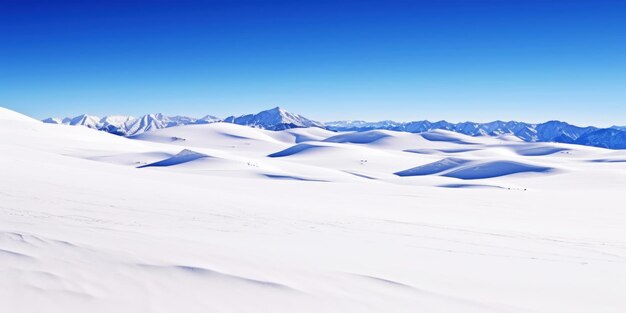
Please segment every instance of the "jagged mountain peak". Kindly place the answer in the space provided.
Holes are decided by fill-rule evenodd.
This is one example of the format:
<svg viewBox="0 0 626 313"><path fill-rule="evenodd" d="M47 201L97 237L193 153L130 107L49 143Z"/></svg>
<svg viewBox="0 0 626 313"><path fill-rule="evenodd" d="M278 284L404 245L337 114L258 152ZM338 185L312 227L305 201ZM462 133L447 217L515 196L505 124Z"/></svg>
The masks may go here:
<svg viewBox="0 0 626 313"><path fill-rule="evenodd" d="M98 129L100 120L100 118L96 116L84 114L82 114L70 119L68 123L70 125L77 126L75 125L85 126L91 128Z"/></svg>
<svg viewBox="0 0 626 313"><path fill-rule="evenodd" d="M265 110L255 114L249 114L236 117L236 116L227 117L224 121L225 122L249 126L271 130L280 130L292 128L315 127L319 127L324 128L324 126L321 122L314 121L297 114L289 112L278 106L271 109Z"/></svg>

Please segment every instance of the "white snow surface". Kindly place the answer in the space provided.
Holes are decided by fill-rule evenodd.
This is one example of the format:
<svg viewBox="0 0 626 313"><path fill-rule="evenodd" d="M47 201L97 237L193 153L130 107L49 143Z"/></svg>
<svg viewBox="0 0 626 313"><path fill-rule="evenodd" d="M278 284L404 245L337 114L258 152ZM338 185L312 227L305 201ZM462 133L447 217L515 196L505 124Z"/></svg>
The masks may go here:
<svg viewBox="0 0 626 313"><path fill-rule="evenodd" d="M129 139L80 127L44 123L0 107L0 312L465 312L585 312L626 312L626 212L622 201L626 177L626 152L563 144L518 142L510 138L470 137L445 131L418 134L378 131L355 133L336 133L316 128L270 131L226 123L180 126L153 130Z"/></svg>

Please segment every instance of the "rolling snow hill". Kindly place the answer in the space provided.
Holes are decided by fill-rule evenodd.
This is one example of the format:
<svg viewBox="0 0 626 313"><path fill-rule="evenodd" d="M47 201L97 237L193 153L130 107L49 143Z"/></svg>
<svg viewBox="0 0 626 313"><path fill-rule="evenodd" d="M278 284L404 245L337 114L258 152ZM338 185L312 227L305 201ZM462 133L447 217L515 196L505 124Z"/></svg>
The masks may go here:
<svg viewBox="0 0 626 313"><path fill-rule="evenodd" d="M621 205L626 176L626 151L559 143L529 143L509 137L475 137L444 130L412 133L384 130L340 134L314 127L273 131L227 123L198 124L156 129L127 138L82 127L47 124L0 107L0 304L12 312L346 312L468 312L485 313L622 312L626 306L626 216Z"/></svg>

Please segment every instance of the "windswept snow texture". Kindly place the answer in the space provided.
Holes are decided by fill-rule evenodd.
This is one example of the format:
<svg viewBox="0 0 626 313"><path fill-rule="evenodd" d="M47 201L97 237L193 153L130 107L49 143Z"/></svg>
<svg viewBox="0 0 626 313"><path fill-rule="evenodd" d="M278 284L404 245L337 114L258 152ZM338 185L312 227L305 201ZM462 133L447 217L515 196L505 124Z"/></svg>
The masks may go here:
<svg viewBox="0 0 626 313"><path fill-rule="evenodd" d="M305 181L320 182L325 182L322 180L309 179L300 177L284 175L268 174L263 174L267 177L272 179L285 180Z"/></svg>
<svg viewBox="0 0 626 313"><path fill-rule="evenodd" d="M446 185L442 185L439 187L448 188L456 188L454 189L463 188L489 188L502 189L502 187L498 186L491 185L471 184L444 184Z"/></svg>
<svg viewBox="0 0 626 313"><path fill-rule="evenodd" d="M528 156L544 156L554 154L560 152L568 151L568 149L563 147L541 146L530 146L528 147L524 147L516 149L514 149L519 155Z"/></svg>
<svg viewBox="0 0 626 313"><path fill-rule="evenodd" d="M590 162L601 163L626 163L626 159L593 159L595 160L590 160Z"/></svg>
<svg viewBox="0 0 626 313"><path fill-rule="evenodd" d="M488 162L476 164L460 168L445 174L444 176L457 178L466 180L483 179L521 173L545 173L554 170L549 167L537 166L511 161L491 161L493 162Z"/></svg>
<svg viewBox="0 0 626 313"><path fill-rule="evenodd" d="M407 176L417 176L430 175L440 173L457 167L470 161L468 160L456 158L446 158L441 160L431 163L395 173L397 175L402 177Z"/></svg>
<svg viewBox="0 0 626 313"><path fill-rule="evenodd" d="M185 163L204 158L209 158L210 156L190 150L185 149L176 155L160 161L145 165L140 166L137 168L152 167L164 167L177 165Z"/></svg>
<svg viewBox="0 0 626 313"><path fill-rule="evenodd" d="M524 142L506 133L493 136L471 136L431 127L448 127L445 122L403 124L403 131L335 132L316 127L271 130L230 123L198 123L184 126L190 119L153 116L137 130L152 125L156 128L127 138L83 127L44 123L0 107L0 312L104 313L117 312L357 313L403 312L453 313L624 313L626 306L626 216L623 203L626 151L564 143ZM554 122L544 131L551 136L577 135L576 130ZM493 123L477 129L501 133L515 124ZM104 120L113 128L131 121L122 116ZM460 123L465 132L477 131L472 123ZM518 129L532 134L539 128Z"/></svg>
<svg viewBox="0 0 626 313"><path fill-rule="evenodd" d="M390 135L381 131L368 131L366 132L361 132L342 134L328 138L324 141L328 142L343 143L368 144L375 142L379 140L390 136Z"/></svg>
<svg viewBox="0 0 626 313"><path fill-rule="evenodd" d="M302 143L295 145L286 149L285 150L270 154L268 156L273 158L290 156L293 155L312 149L321 149L330 148L327 146L322 146L303 143Z"/></svg>
<svg viewBox="0 0 626 313"><path fill-rule="evenodd" d="M460 144L473 144L470 142L468 142L461 139L459 137L452 133L447 133L439 131L433 131L431 132L423 133L422 136L424 138L431 141L439 141L455 143Z"/></svg>

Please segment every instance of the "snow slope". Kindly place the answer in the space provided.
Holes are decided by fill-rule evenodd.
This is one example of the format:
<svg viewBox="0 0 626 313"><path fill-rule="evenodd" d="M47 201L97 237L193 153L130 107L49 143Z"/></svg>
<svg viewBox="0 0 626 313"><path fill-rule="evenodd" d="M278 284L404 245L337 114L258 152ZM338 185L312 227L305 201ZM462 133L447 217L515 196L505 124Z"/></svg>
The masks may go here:
<svg viewBox="0 0 626 313"><path fill-rule="evenodd" d="M625 152L563 144L564 151L553 153L517 153L537 148L527 143L488 138L431 141L417 134L387 132L384 138L370 142L329 142L332 133L273 132L224 123L158 129L130 139L84 128L42 123L5 109L0 109L0 304L9 312L462 312L623 312L626 307L626 216L621 205L626 176L625 163L593 160L626 160ZM450 170L509 170L521 164L556 169L539 173L506 175L469 181L436 173L402 177L393 173L454 157L468 161ZM303 145L315 147L277 157L267 155ZM437 151L431 154L413 153L404 150ZM143 167L165 161L167 166Z"/></svg>

